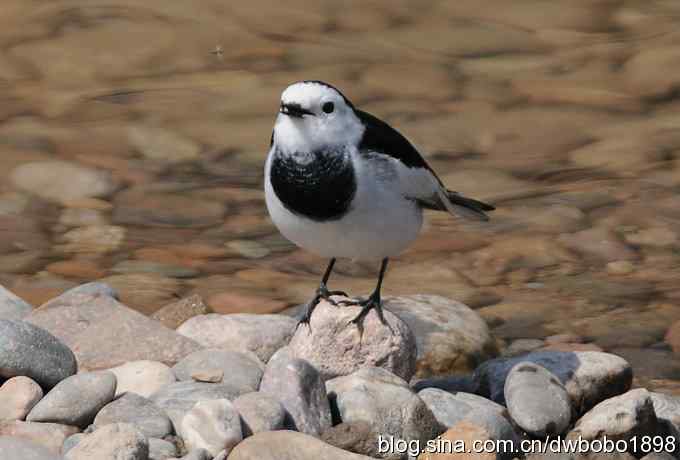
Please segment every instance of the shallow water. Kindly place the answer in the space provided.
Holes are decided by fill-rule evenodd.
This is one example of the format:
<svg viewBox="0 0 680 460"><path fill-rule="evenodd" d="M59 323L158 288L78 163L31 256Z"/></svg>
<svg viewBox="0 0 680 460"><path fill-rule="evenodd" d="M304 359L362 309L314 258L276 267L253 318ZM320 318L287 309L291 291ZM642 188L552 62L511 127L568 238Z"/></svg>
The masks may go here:
<svg viewBox="0 0 680 460"><path fill-rule="evenodd" d="M215 311L278 311L309 298L326 262L299 250L280 237L266 215L261 190L262 170L280 92L289 82L319 78L339 86L355 104L391 122L420 146L449 187L498 206L489 224L463 223L444 215L428 214L424 232L414 247L392 264L385 285L385 294L426 293L454 297L480 310L503 342L568 333L629 358L646 384L672 389L680 368L670 346L678 337L663 338L671 324L680 319L680 243L680 172L676 159L680 151L680 4L674 1L581 0L569 2L505 1L348 2L281 2L55 1L3 0L0 19L0 282L36 305L75 284L102 278L119 288L126 304L148 313L181 296L199 292ZM342 262L330 285L358 294L370 292L377 267Z"/></svg>

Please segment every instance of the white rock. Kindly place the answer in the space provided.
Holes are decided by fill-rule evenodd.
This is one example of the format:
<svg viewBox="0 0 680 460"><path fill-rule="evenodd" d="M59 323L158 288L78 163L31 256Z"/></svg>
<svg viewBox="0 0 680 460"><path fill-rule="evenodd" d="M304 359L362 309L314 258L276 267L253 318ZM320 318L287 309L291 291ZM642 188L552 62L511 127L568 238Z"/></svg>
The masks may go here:
<svg viewBox="0 0 680 460"><path fill-rule="evenodd" d="M176 378L174 373L170 367L160 362L143 360L141 361L132 361L113 368L107 369L117 377L118 384L116 392L116 397L126 392L133 392L145 397L149 397L165 385L176 382Z"/></svg>
<svg viewBox="0 0 680 460"><path fill-rule="evenodd" d="M43 397L43 392L40 386L30 378L22 376L9 378L0 388L0 420L24 420L26 416L30 411Z"/></svg>
<svg viewBox="0 0 680 460"><path fill-rule="evenodd" d="M33 310L32 306L2 286L0 284L0 319L6 319L19 320L28 315Z"/></svg>
<svg viewBox="0 0 680 460"><path fill-rule="evenodd" d="M223 450L229 451L239 442L243 439L240 418L238 413L231 402L225 399L217 399L219 400L200 401L185 415L181 423L181 435L188 450L205 449L215 457Z"/></svg>

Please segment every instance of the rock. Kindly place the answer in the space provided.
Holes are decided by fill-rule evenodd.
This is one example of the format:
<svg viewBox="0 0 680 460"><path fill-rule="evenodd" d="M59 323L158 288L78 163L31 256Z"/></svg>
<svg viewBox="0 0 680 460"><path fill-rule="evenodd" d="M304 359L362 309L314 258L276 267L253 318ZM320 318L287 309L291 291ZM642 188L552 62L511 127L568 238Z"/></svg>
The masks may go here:
<svg viewBox="0 0 680 460"><path fill-rule="evenodd" d="M153 273L172 278L194 278L199 274L198 270L188 267L177 265L173 265L151 261L141 260L124 260L111 267L110 272L118 274Z"/></svg>
<svg viewBox="0 0 680 460"><path fill-rule="evenodd" d="M564 386L557 377L543 367L530 362L519 362L509 371L504 388L504 394L509 414L517 425L529 433L539 437L554 436L562 434L568 427L572 418L571 399Z"/></svg>
<svg viewBox="0 0 680 460"><path fill-rule="evenodd" d="M544 341L539 339L516 339L505 349L503 350L502 355L505 357L509 357L518 356L535 350L540 348L544 346Z"/></svg>
<svg viewBox="0 0 680 460"><path fill-rule="evenodd" d="M571 439L582 439L587 440L600 439L605 436L613 441L622 440L630 441L634 436L642 440L642 436L652 436L656 433L657 421L652 400L648 391L644 389L635 389L621 395L613 397L599 403L579 419L573 429L567 436ZM638 453L642 452L639 445ZM635 444L628 447L635 448Z"/></svg>
<svg viewBox="0 0 680 460"><path fill-rule="evenodd" d="M215 459L211 459L211 455L204 449L198 449L190 452L185 456L180 459L183 460L213 460Z"/></svg>
<svg viewBox="0 0 680 460"><path fill-rule="evenodd" d="M385 437L393 436L394 438L408 441L417 440L423 445L428 440L441 433L443 429L423 400L413 392L405 381L381 368L363 368L352 374L327 381L326 384L334 413L338 415L341 422L348 423L363 421L368 422L376 433Z"/></svg>
<svg viewBox="0 0 680 460"><path fill-rule="evenodd" d="M655 46L653 47L644 47L626 62L623 70L626 82L630 88L645 97L662 97L671 93L680 86L680 79L673 71L680 61L680 46ZM647 70L651 68L658 69L652 76Z"/></svg>
<svg viewBox="0 0 680 460"><path fill-rule="evenodd" d="M19 320L28 315L33 310L32 306L11 292L0 285L0 319L11 320Z"/></svg>
<svg viewBox="0 0 680 460"><path fill-rule="evenodd" d="M81 440L76 446L69 450L65 457L66 460L149 460L149 445L147 440L133 425L118 423L101 427Z"/></svg>
<svg viewBox="0 0 680 460"><path fill-rule="evenodd" d="M148 460L166 460L173 457L177 456L177 449L175 445L169 442L162 439L153 438L148 438L149 449Z"/></svg>
<svg viewBox="0 0 680 460"><path fill-rule="evenodd" d="M282 452L290 453L291 457L297 460L315 460L319 459L336 460L369 460L370 457L347 452L325 443L312 436L292 431L269 431L255 434L238 444L231 452L228 460L282 460Z"/></svg>
<svg viewBox="0 0 680 460"><path fill-rule="evenodd" d="M617 260L619 261L614 261L607 263L606 268L607 273L611 275L626 275L631 273L634 271L635 267L632 262L625 260Z"/></svg>
<svg viewBox="0 0 680 460"><path fill-rule="evenodd" d="M515 364L525 361L539 365L551 372L563 383L572 401L572 407L577 415L583 413L601 401L625 392L630 388L632 381L632 369L625 360L615 355L595 351L577 352L538 351L520 357L510 358L499 358L485 362L475 370L473 377L476 388L475 392L501 404L505 403L504 386L508 374Z"/></svg>
<svg viewBox="0 0 680 460"><path fill-rule="evenodd" d="M166 328L175 329L192 317L209 313L209 309L204 302L200 295L195 294L190 296L168 304L152 314L151 318L160 321Z"/></svg>
<svg viewBox="0 0 680 460"><path fill-rule="evenodd" d="M473 421L468 420L464 420L459 422L450 428L440 436L442 446L446 446L449 442L452 447L459 443L464 443L466 448L470 448L476 443L482 444L497 441L483 426L477 424ZM499 449L494 451L475 453L446 452L447 446L442 449L437 449L437 444L434 444L432 449L427 449L417 457L418 460L461 460L465 459L486 460L493 460L507 458L513 458L513 456L503 452Z"/></svg>
<svg viewBox="0 0 680 460"><path fill-rule="evenodd" d="M0 460L15 460L19 459L24 460L62 460L61 456L53 454L43 447L39 445L22 438L12 437L0 436Z"/></svg>
<svg viewBox="0 0 680 460"><path fill-rule="evenodd" d="M40 386L34 381L27 377L19 376L8 379L0 388L0 417L0 421L5 420L24 420L26 416L30 411L43 397L43 392Z"/></svg>
<svg viewBox="0 0 680 460"><path fill-rule="evenodd" d="M73 200L89 197L102 197L111 194L118 186L109 172L86 167L78 164L64 161L40 161L19 165L12 171L10 179L18 188L38 196L49 201L63 203Z"/></svg>
<svg viewBox="0 0 680 460"><path fill-rule="evenodd" d="M240 415L241 419L242 431L244 438L256 433L267 431L282 430L284 426L286 415L286 410L277 399L262 392L252 392L241 395L232 402L234 406Z"/></svg>
<svg viewBox="0 0 680 460"><path fill-rule="evenodd" d="M654 408L657 418L667 420L671 423L680 428L680 397L654 392L650 392L650 396L652 400Z"/></svg>
<svg viewBox="0 0 680 460"><path fill-rule="evenodd" d="M497 355L496 343L491 334L485 321L473 310L461 303L438 296L415 295L387 299L384 303L385 307L405 322L416 338L418 355L415 375L422 378L434 375L444 375L454 373L465 373L472 370L480 363Z"/></svg>
<svg viewBox="0 0 680 460"><path fill-rule="evenodd" d="M116 376L117 382L116 397L128 392L137 394L144 397L148 397L159 390L166 385L177 381L176 377L171 368L161 362L153 361L144 360L140 361L132 361L113 368L107 369Z"/></svg>
<svg viewBox="0 0 680 460"><path fill-rule="evenodd" d="M23 321L7 320L0 320L0 377L9 378L17 376L25 376L32 379L47 390L53 387L62 380L74 374L77 369L76 359L72 351L56 337L44 329Z"/></svg>
<svg viewBox="0 0 680 460"><path fill-rule="evenodd" d="M77 427L72 426L48 423L33 423L17 421L11 422L0 422L0 438L7 436L14 438L22 438L40 445L48 451L54 454L59 454L65 439L79 431ZM2 457L2 451L0 451L0 460ZM12 457L13 460L18 457Z"/></svg>
<svg viewBox="0 0 680 460"><path fill-rule="evenodd" d="M62 455L64 455L70 450L74 447L83 439L88 435L81 432L73 434L64 440L61 450Z"/></svg>
<svg viewBox="0 0 680 460"><path fill-rule="evenodd" d="M243 439L240 417L237 411L231 402L225 399L217 399L198 402L182 419L180 432L186 446L189 450L200 449L206 449L212 456L216 456L225 449L228 454L234 446Z"/></svg>
<svg viewBox="0 0 680 460"><path fill-rule="evenodd" d="M224 371L220 369L207 369L205 370L201 370L195 371L191 373L191 379L198 382L219 383L223 381L224 375Z"/></svg>
<svg viewBox="0 0 680 460"><path fill-rule="evenodd" d="M150 400L135 393L125 393L117 399L104 406L97 414L93 423L96 429L109 424L122 423L134 425L142 434L148 438L162 438L173 433L173 426L171 421L165 413Z"/></svg>
<svg viewBox="0 0 680 460"><path fill-rule="evenodd" d="M128 308L109 295L98 293L89 294L76 291L68 291L32 313L26 320L49 331L62 340L74 350L81 368L92 370L113 367L129 361L142 360L160 361L169 364L174 364L186 355L201 348L199 344L182 336L141 314Z"/></svg>
<svg viewBox="0 0 680 460"><path fill-rule="evenodd" d="M407 381L412 377L415 372L417 350L415 338L406 324L388 310L384 310L384 317L388 325L384 325L375 313L366 316L361 330L350 322L359 314L361 306L347 307L339 309L326 301L321 301L314 311L309 325L298 327L289 345L293 354L297 357L308 361L319 370L322 379L326 380L339 376L350 374L363 367L382 367Z"/></svg>
<svg viewBox="0 0 680 460"><path fill-rule="evenodd" d="M432 412L437 421L443 429L448 429L463 421L470 421L486 429L488 433L498 440L508 440L513 441L517 440L517 435L508 418L507 410L499 404L475 394L461 392L451 393L438 389L431 388L420 391L418 395Z"/></svg>
<svg viewBox="0 0 680 460"><path fill-rule="evenodd" d="M419 380L411 384L414 391L418 392L427 388L437 388L452 393L460 392L471 393L475 390L475 386L471 376L467 375L460 376L456 375L451 376L432 378Z"/></svg>
<svg viewBox="0 0 680 460"><path fill-rule="evenodd" d="M120 292L120 302L133 309L146 315L151 314L169 302L176 300L184 289L183 282L178 279L166 277L156 273L150 273L135 273L120 275L113 275L102 279L102 281L108 283Z"/></svg>
<svg viewBox="0 0 680 460"><path fill-rule="evenodd" d="M154 160L159 160L170 163L176 163L196 159L200 153L200 146L186 137L180 136L176 131L154 126L132 125L128 131L128 138L132 146L143 155L148 158Z"/></svg>
<svg viewBox="0 0 680 460"><path fill-rule="evenodd" d="M264 365L257 356L251 353L211 348L207 348L187 355L173 367L173 371L179 381L191 380L194 373L202 371L215 370L223 372L221 380L225 383L240 387L246 387L257 392L264 370Z"/></svg>
<svg viewBox="0 0 680 460"><path fill-rule="evenodd" d="M50 422L78 426L85 429L93 420L100 409L113 400L116 389L116 376L109 372L87 372L74 375L60 382L33 408L27 416L27 421L40 422Z"/></svg>
<svg viewBox="0 0 680 460"><path fill-rule="evenodd" d="M331 426L331 413L325 385L318 371L307 361L293 357L291 351L288 347L284 347L273 355L267 365L260 386L260 391L279 400L287 412L286 426L298 431L316 436L320 435L323 431Z"/></svg>
<svg viewBox="0 0 680 460"><path fill-rule="evenodd" d="M672 349L675 354L680 354L680 321L676 321L672 323L667 331L664 339L666 343L668 343Z"/></svg>
<svg viewBox="0 0 680 460"><path fill-rule="evenodd" d="M197 342L205 347L211 347L238 350L245 350L254 352L265 364L274 353L274 352L288 343L294 332L297 322L292 318L282 315L259 315L242 313L226 315L212 314L196 316L188 320L178 327L177 332Z"/></svg>
<svg viewBox="0 0 680 460"><path fill-rule="evenodd" d="M251 391L249 388L237 387L227 384L208 383L189 381L178 382L167 385L151 396L150 399L170 417L176 432L179 432L182 420L186 413L191 410L196 403L202 401L220 399L234 400L240 395Z"/></svg>
<svg viewBox="0 0 680 460"><path fill-rule="evenodd" d="M63 243L56 247L61 251L70 254L104 254L113 252L120 248L125 239L126 234L126 230L123 226L103 225L89 225L91 226L79 227L69 231L60 236Z"/></svg>
<svg viewBox="0 0 680 460"><path fill-rule="evenodd" d="M341 423L330 428L322 433L321 438L326 443L338 448L355 453L375 458L379 457L377 441L378 437L373 430L370 424L364 421L358 421L349 423Z"/></svg>
<svg viewBox="0 0 680 460"><path fill-rule="evenodd" d="M634 260L638 257L634 250L629 248L612 232L606 228L594 227L589 229L584 230L574 233L560 235L557 240L572 250L603 262L609 262L625 260Z"/></svg>

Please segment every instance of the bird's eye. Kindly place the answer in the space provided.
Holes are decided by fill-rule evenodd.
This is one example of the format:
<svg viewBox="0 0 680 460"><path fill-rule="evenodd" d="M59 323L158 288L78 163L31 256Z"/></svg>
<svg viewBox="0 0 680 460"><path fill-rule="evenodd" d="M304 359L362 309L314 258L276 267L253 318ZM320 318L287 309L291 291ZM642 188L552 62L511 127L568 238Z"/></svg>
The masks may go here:
<svg viewBox="0 0 680 460"><path fill-rule="evenodd" d="M323 104L322 108L323 112L327 113L328 114L332 113L334 110L334 106L333 102L327 102Z"/></svg>

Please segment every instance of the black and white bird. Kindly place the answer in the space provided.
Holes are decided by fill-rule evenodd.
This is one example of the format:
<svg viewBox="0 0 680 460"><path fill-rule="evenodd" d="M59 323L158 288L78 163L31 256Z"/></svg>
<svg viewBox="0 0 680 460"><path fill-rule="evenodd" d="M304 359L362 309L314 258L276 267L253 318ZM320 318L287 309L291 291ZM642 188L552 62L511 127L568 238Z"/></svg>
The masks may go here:
<svg viewBox="0 0 680 460"><path fill-rule="evenodd" d="M347 295L341 291L329 291L327 284L337 258L348 258L357 261L382 261L378 280L374 292L366 299L339 302L363 306L353 323L358 323L374 308L382 321L381 287L389 257L398 255L417 238L423 219L423 209L446 211L451 215L487 221L486 211L494 210L493 206L448 190L418 151L403 135L378 118L357 108L335 87L320 81L303 81L292 84L284 90L271 139L271 145L265 167L265 192L267 208L274 223L283 235L297 245L330 260L316 293L308 304L301 323L309 322L314 309L321 299L331 300L331 295Z"/></svg>

